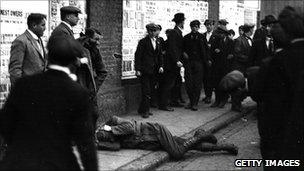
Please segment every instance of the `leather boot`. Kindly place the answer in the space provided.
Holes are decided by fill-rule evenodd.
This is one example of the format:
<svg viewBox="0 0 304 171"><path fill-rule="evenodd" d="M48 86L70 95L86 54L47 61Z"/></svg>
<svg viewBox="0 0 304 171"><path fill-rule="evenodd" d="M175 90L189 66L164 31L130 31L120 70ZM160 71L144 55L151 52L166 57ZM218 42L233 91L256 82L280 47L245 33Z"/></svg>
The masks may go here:
<svg viewBox="0 0 304 171"><path fill-rule="evenodd" d="M213 134L209 133L208 133L204 130L202 129L198 129L194 134L195 138L196 137L200 136L202 140L202 142L206 142L210 143L215 144L217 143L217 139Z"/></svg>
<svg viewBox="0 0 304 171"><path fill-rule="evenodd" d="M213 142L216 141L215 144L217 141L217 140L212 134L208 133L202 129L198 129L195 133L193 137L186 140L183 144L183 146L184 146L186 150L192 149L194 147L198 144L199 144L204 141L209 141Z"/></svg>

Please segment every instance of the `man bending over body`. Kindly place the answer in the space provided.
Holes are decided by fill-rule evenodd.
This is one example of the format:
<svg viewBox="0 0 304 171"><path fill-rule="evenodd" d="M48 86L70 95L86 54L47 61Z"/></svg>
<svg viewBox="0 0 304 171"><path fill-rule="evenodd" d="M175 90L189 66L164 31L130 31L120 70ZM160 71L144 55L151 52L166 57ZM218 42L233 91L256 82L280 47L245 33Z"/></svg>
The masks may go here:
<svg viewBox="0 0 304 171"><path fill-rule="evenodd" d="M120 118L116 116L112 116L104 125L100 127L96 130L96 134L98 145L99 150L111 150L115 151L121 148L150 150L154 151L161 150L168 152L171 158L176 159L181 159L188 150L209 151L226 151L232 154L237 155L238 151L237 147L231 144L227 144L217 145L217 140L215 136L200 129L196 131L193 137L186 139L174 136L170 132L166 127L162 125L157 123L143 122L138 122L134 120L128 120Z"/></svg>

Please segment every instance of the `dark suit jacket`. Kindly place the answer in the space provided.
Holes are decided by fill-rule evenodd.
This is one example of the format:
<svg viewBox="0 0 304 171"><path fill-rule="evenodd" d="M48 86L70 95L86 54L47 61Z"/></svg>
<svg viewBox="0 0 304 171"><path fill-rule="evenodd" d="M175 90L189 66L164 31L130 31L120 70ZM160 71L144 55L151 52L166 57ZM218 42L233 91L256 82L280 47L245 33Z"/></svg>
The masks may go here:
<svg viewBox="0 0 304 171"><path fill-rule="evenodd" d="M255 32L254 37L253 35L253 40L265 39L267 35L267 31L265 27L260 27L262 28L258 28Z"/></svg>
<svg viewBox="0 0 304 171"><path fill-rule="evenodd" d="M160 43L159 39L156 39L156 48L154 51L153 46L151 40L148 35L146 37L140 40L138 44L137 49L135 53L135 70L137 71L141 71L142 73L151 74L156 73L159 68L163 66L163 60L161 50Z"/></svg>
<svg viewBox="0 0 304 171"><path fill-rule="evenodd" d="M74 40L74 35L72 30L65 24L64 23L60 23L53 31L51 35L51 37L54 36L64 35L71 36Z"/></svg>
<svg viewBox="0 0 304 171"><path fill-rule="evenodd" d="M189 57L190 58L186 60L188 61L200 59L198 61L205 65L207 64L208 58L208 47L206 39L204 35L200 33L188 33L183 39L183 47L184 51ZM197 57L199 58L196 58Z"/></svg>
<svg viewBox="0 0 304 171"><path fill-rule="evenodd" d="M6 157L2 166L0 166L0 170L12 170L16 169L35 170L42 170L46 169L53 170L80 170L78 163L72 151L71 141L75 142L79 150L83 164L86 169L97 170L97 164L96 153L93 138L93 132L90 122L90 116L91 108L89 102L88 92L83 89L79 84L71 80L69 76L64 72L53 70L49 70L44 73L27 77L21 78L12 89L4 107L0 113L0 133L4 138L8 145L8 149Z"/></svg>
<svg viewBox="0 0 304 171"><path fill-rule="evenodd" d="M270 43L269 47L267 47L265 39L258 39L254 40L251 48L250 53L249 59L251 67L252 66L260 66L262 62L262 60L268 57L273 55L274 50L273 48L273 44L271 45Z"/></svg>
<svg viewBox="0 0 304 171"><path fill-rule="evenodd" d="M13 84L17 81L16 80L24 76L32 75L36 73L43 72L46 66L45 51L42 55L37 44L37 40L35 40L31 34L27 31L25 31L25 32L16 38L13 42L11 48L10 54L9 71L11 83Z"/></svg>
<svg viewBox="0 0 304 171"><path fill-rule="evenodd" d="M246 37L242 35L243 36L239 36L235 41L235 43L234 50L235 60L242 63L247 63L249 62L249 58L251 47Z"/></svg>
<svg viewBox="0 0 304 171"><path fill-rule="evenodd" d="M167 51L165 59L165 70L170 70L172 71L177 69L177 63L178 61L182 61L183 49L183 37L182 32L176 25L175 28L170 31L167 41Z"/></svg>

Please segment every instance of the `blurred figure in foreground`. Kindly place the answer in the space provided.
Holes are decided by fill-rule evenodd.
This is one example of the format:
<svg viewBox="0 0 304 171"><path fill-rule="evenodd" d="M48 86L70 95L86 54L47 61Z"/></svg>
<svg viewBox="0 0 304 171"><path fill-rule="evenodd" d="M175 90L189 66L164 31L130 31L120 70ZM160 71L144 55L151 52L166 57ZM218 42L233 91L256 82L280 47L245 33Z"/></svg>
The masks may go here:
<svg viewBox="0 0 304 171"><path fill-rule="evenodd" d="M60 37L54 36L48 41L49 61L49 70L41 74L25 77L18 80L11 91L3 109L0 112L0 133L8 145L8 150L3 162L0 167L0 171L9 170L81 170L72 149L72 141L77 146L84 169L97 171L97 164L96 151L94 143L94 132L90 124L91 110L88 92L75 82L78 78L71 71L77 64L77 56L81 55L82 50L82 46L72 38L61 36Z"/></svg>
<svg viewBox="0 0 304 171"><path fill-rule="evenodd" d="M281 44L282 48L276 50L276 52L274 56L263 63L258 74L254 89L254 96L259 105L259 130L261 138L261 151L263 159L295 159L303 161L304 141L304 119L303 117L304 109L303 103L304 95L304 31L303 16L292 7L285 7L279 16L278 20L286 36L280 37ZM303 165L300 167L288 168L288 170L303 170ZM266 170L284 170L284 168L263 168ZM287 44L281 40L285 40L289 40Z"/></svg>

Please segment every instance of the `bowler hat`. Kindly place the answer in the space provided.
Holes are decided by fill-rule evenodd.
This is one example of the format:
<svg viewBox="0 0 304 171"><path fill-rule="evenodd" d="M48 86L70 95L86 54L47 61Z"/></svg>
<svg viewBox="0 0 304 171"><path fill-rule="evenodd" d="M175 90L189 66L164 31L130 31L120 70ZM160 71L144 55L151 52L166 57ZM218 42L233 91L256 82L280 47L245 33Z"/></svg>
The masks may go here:
<svg viewBox="0 0 304 171"><path fill-rule="evenodd" d="M81 10L78 8L74 6L65 6L61 8L60 7L60 12L63 13L72 14L76 14L81 13Z"/></svg>
<svg viewBox="0 0 304 171"><path fill-rule="evenodd" d="M222 19L217 22L220 24L225 25L229 23L227 20L223 19Z"/></svg>
<svg viewBox="0 0 304 171"><path fill-rule="evenodd" d="M184 21L185 19L184 13L177 13L173 16L175 17L171 20L178 23Z"/></svg>
<svg viewBox="0 0 304 171"><path fill-rule="evenodd" d="M265 25L270 24L276 23L277 22L276 18L272 15L267 15L266 17L265 15L264 22L265 20Z"/></svg>
<svg viewBox="0 0 304 171"><path fill-rule="evenodd" d="M149 31L155 31L159 29L158 25L157 25L153 23L150 23L146 25L146 29Z"/></svg>
<svg viewBox="0 0 304 171"><path fill-rule="evenodd" d="M194 20L190 22L190 27L193 27L198 26L199 27L201 23L199 22L201 21L195 20Z"/></svg>
<svg viewBox="0 0 304 171"><path fill-rule="evenodd" d="M204 23L204 25L214 25L214 20L212 20L206 19Z"/></svg>

